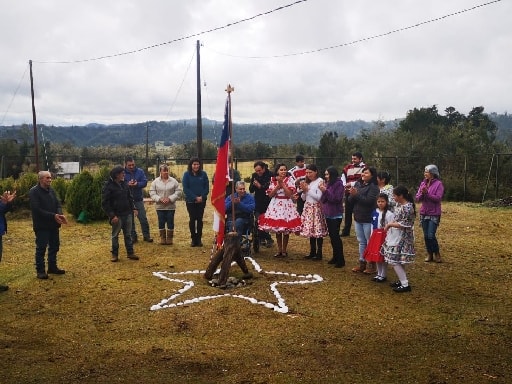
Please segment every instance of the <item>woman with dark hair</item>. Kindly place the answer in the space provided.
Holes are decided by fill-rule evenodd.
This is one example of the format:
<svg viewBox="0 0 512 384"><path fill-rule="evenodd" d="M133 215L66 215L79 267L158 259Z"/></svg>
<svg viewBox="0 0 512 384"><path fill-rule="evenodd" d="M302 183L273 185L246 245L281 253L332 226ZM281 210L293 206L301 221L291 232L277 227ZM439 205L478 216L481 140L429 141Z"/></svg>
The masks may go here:
<svg viewBox="0 0 512 384"><path fill-rule="evenodd" d="M318 167L314 164L308 164L306 167L306 179L299 183L302 193L300 197L305 202L301 218L302 223L301 236L309 237L310 247L310 253L304 258L318 261L323 259L323 237L327 236L328 232L326 221L322 209L320 200L322 195L322 191L319 186L324 184L323 179L319 177Z"/></svg>
<svg viewBox="0 0 512 384"><path fill-rule="evenodd" d="M274 176L271 180L267 193L271 200L265 213L259 217L259 230L276 233L277 246L278 252L273 256L278 258L287 257L287 247L290 233L299 233L301 229L301 220L292 198L295 192L295 185L293 179L287 175L287 168L286 164L281 163L276 166Z"/></svg>
<svg viewBox="0 0 512 384"><path fill-rule="evenodd" d="M393 186L390 184L391 176L387 171L379 171L376 176L377 184L380 190L380 193L385 193L388 197L388 208L392 213L396 204L393 197Z"/></svg>
<svg viewBox="0 0 512 384"><path fill-rule="evenodd" d="M413 197L405 186L397 186L393 191L394 197L397 204L395 208L395 216L393 221L385 225L386 237L382 250L386 262L393 267L399 280L390 285L396 293L410 292L411 288L405 270L405 265L414 262L415 257L414 238L414 222L416 214L416 210Z"/></svg>
<svg viewBox="0 0 512 384"><path fill-rule="evenodd" d="M372 270L366 268L366 261L364 257L364 252L370 239L372 228L372 214L376 206L377 197L379 193L379 189L376 183L376 174L377 172L375 168L366 166L363 170L362 176L349 191L349 200L354 206L353 212L354 216L356 234L359 245L359 265L352 269L353 272L363 272L369 274L376 273L375 268Z"/></svg>
<svg viewBox="0 0 512 384"><path fill-rule="evenodd" d="M337 269L345 266L344 251L342 241L340 235L340 229L343 215L344 186L339 176L338 170L333 166L329 166L326 170L324 175L325 183L321 184L319 187L322 192L321 202L326 221L332 249L332 259L327 263L334 264Z"/></svg>
<svg viewBox="0 0 512 384"><path fill-rule="evenodd" d="M189 228L191 236L191 247L202 247L202 241L203 217L207 199L207 195L209 194L209 182L207 174L202 169L202 163L200 159L195 157L189 161L187 170L184 174L182 178L183 191L185 195L186 206L189 216Z"/></svg>
<svg viewBox="0 0 512 384"><path fill-rule="evenodd" d="M439 246L436 234L440 222L441 212L441 201L444 194L444 186L440 179L440 175L437 166L432 164L425 167L424 174L424 179L421 183L416 194L416 201L421 202L420 215L420 223L423 230L425 244L428 255L424 262L430 262L434 260L438 263L442 262L439 250Z"/></svg>

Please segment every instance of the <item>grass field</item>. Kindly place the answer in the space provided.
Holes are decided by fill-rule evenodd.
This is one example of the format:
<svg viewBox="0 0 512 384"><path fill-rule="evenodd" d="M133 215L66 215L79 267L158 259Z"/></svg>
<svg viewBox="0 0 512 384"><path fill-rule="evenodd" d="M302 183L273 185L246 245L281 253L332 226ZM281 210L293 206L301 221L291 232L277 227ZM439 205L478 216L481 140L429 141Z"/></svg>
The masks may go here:
<svg viewBox="0 0 512 384"><path fill-rule="evenodd" d="M210 206L205 215L205 248L190 248L185 205L180 201L177 212L175 245L169 246L145 243L135 244L141 261L128 261L123 252L119 263L110 263L109 227L106 221L84 225L72 221L61 230L59 266L67 271L63 276L51 276L49 280L36 280L33 262L34 237L29 216L18 212L9 217L9 232L4 238L4 256L0 268L0 282L10 285L10 290L0 294L0 383L407 383L509 383L512 376L512 281L512 256L509 232L511 210L445 202L439 235L444 263L425 263L421 232L417 226L417 262L408 269L412 293L395 294L386 284L371 283L370 277L350 272L357 259L357 242L354 236L343 238L348 266L337 270L324 261L315 262L302 259L309 249L307 239L291 236L288 259L273 259L274 249L263 249L255 258L263 273L251 268L255 276L250 285L228 291L210 287L200 275L209 262L212 219ZM293 282L304 276L321 276L322 281L308 284L281 284L276 287L290 312L282 313L271 309L280 302L270 287L274 281ZM156 241L156 215L152 204L146 208ZM184 304L150 311L155 304ZM244 298L253 298L270 305L255 304ZM324 255L331 253L328 240L324 246ZM232 275L241 276L238 267L233 266ZM153 272L167 272L164 280ZM395 279L391 268L388 278Z"/></svg>

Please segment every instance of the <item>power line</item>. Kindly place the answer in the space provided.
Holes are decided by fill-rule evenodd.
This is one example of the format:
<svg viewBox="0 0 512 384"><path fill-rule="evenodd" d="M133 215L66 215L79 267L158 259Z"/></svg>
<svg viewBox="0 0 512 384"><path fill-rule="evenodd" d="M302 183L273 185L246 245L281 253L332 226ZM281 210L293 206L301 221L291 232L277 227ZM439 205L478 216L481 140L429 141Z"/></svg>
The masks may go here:
<svg viewBox="0 0 512 384"><path fill-rule="evenodd" d="M184 83L187 75L190 69L193 59L195 56L195 48L194 51L192 55L187 68L185 72L180 85L179 86L174 99L167 113L167 116L165 117L169 117L169 116L173 110L174 107L177 100L178 96L180 93Z"/></svg>
<svg viewBox="0 0 512 384"><path fill-rule="evenodd" d="M26 74L29 67L27 63L27 65L24 71L19 83L15 91L7 108L0 122L0 127L4 123L6 116L10 110L11 107L13 102L16 97L19 90L24 79Z"/></svg>
<svg viewBox="0 0 512 384"><path fill-rule="evenodd" d="M285 54L264 56L247 56L235 55L216 51L209 48L212 52L222 55L230 57L250 59L258 59L281 58L311 54L333 49L341 48L376 39L384 37L428 24L444 20L450 17L456 16L496 3L503 1L501 0L496 0L478 5L442 16L397 29L387 32L359 39L349 42L331 46L305 51Z"/></svg>
<svg viewBox="0 0 512 384"><path fill-rule="evenodd" d="M100 60L133 54L159 47L167 45L188 39L197 37L209 33L225 29L243 23L253 20L257 18L271 14L275 12L283 10L304 2L309 0L298 0L294 2L265 12L227 24L223 26L217 27L175 39L169 41L148 46L141 48L119 53L92 58L68 61L37 61L33 60L34 63L47 64L70 64L87 62Z"/></svg>

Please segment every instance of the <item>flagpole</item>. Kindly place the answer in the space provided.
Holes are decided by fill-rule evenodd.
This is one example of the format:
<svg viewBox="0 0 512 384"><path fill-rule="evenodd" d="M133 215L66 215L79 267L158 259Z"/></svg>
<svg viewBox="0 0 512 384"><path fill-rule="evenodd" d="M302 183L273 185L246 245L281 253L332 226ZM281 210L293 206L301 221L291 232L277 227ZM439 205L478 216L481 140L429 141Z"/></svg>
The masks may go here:
<svg viewBox="0 0 512 384"><path fill-rule="evenodd" d="M228 146L228 151L230 164L229 165L228 173L228 177L233 179L233 182L231 184L231 199L233 199L235 187L234 178L234 170L232 175L229 174L232 169L233 171L233 145L232 136L233 138L232 130L232 126L231 103L231 92L234 92L234 88L229 83L225 91L228 93L228 107L229 105L228 114L229 137ZM235 231L235 204L231 203L231 212L232 219L231 221L233 227L229 229L233 232Z"/></svg>

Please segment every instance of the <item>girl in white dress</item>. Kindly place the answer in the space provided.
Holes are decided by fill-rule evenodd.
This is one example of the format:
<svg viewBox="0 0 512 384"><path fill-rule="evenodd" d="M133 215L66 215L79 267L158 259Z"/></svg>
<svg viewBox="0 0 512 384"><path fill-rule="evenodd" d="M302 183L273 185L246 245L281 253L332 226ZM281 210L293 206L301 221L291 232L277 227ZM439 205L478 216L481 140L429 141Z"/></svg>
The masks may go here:
<svg viewBox="0 0 512 384"><path fill-rule="evenodd" d="M318 167L314 164L308 164L306 167L306 180L300 183L300 187L303 192L301 197L305 202L301 218L302 222L301 236L309 237L310 245L310 253L305 258L317 261L322 260L322 255L323 237L328 236L328 231L325 217L322 208L320 200L322 195L322 190L319 188L324 182L322 178L318 177Z"/></svg>

